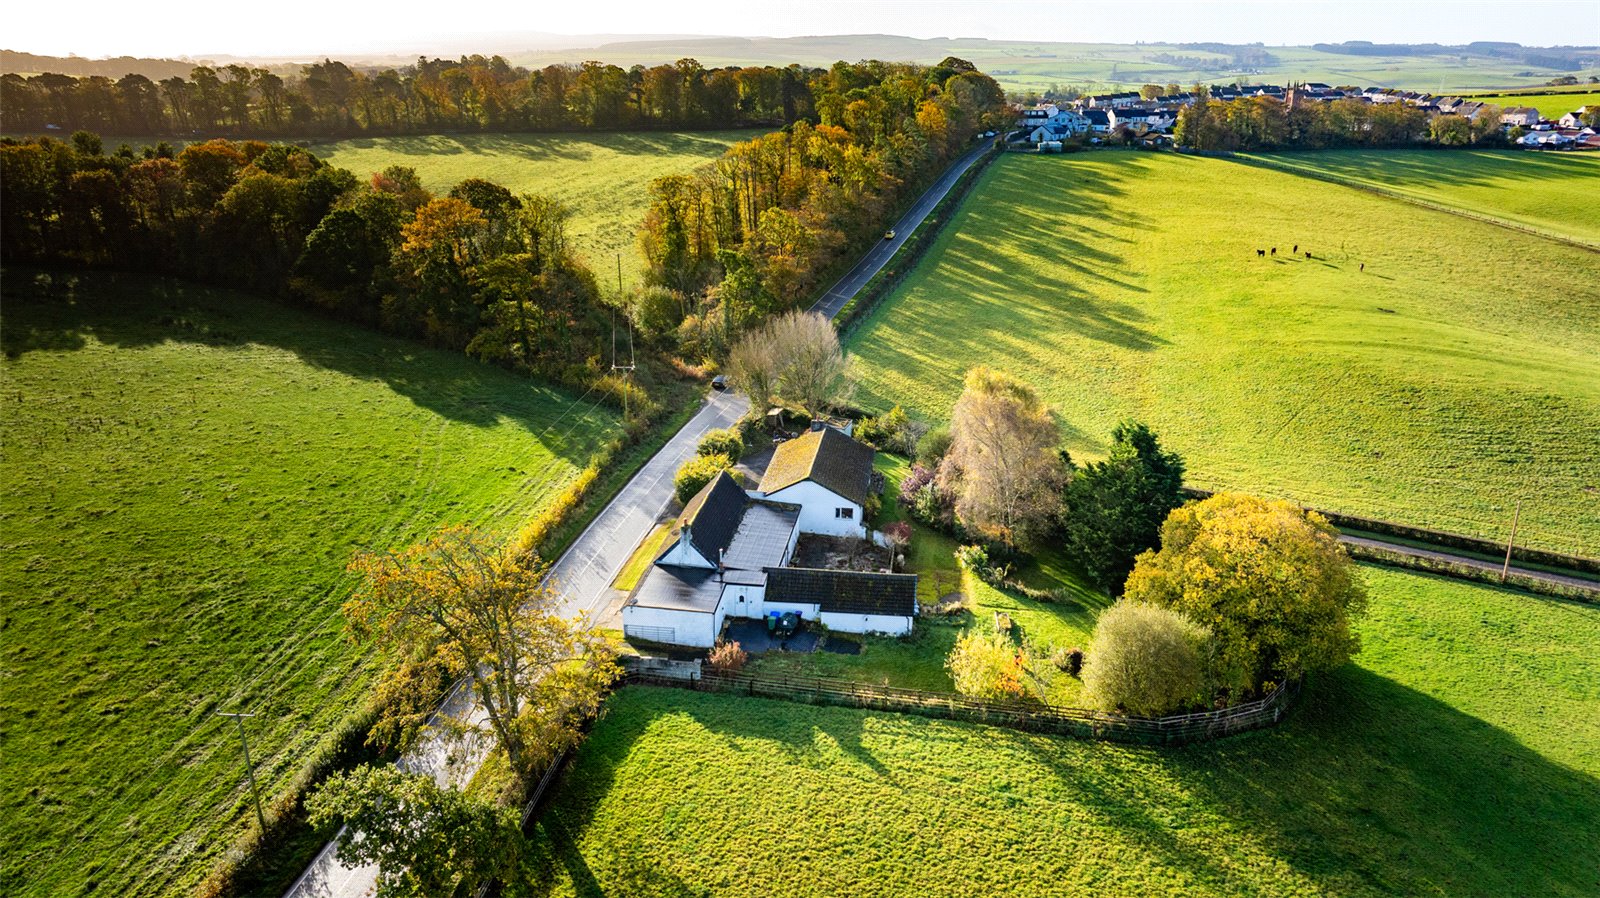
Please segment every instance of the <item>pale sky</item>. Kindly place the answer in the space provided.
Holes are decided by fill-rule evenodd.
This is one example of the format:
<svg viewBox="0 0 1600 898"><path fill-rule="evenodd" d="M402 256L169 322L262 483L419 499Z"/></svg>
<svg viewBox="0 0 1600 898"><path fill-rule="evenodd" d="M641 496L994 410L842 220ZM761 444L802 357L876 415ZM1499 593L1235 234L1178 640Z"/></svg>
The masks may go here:
<svg viewBox="0 0 1600 898"><path fill-rule="evenodd" d="M829 34L887 33L913 36L1068 41L1213 41L1283 45L1343 41L1467 43L1476 40L1512 41L1528 45L1600 45L1600 0L1222 0L1208 3L1195 0L878 0L512 0L386 0L381 4L315 0L275 0L269 3L224 4L213 0L167 0L155 5L116 0L81 0L64 6L32 2L11 4L0 17L0 47L56 55L212 56L217 54L285 56L371 52L412 52L448 38L469 34L492 50L516 49L524 43L496 37L510 33L787 36Z"/></svg>

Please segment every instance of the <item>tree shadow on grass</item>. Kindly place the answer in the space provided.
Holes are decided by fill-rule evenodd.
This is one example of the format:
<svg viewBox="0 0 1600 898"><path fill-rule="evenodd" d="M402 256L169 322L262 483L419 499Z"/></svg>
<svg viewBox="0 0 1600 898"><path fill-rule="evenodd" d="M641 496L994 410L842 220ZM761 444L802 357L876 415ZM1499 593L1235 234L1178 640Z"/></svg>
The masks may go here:
<svg viewBox="0 0 1600 898"><path fill-rule="evenodd" d="M1360 667L1349 666L1309 686L1293 716L1279 729L1184 748L1142 750L1185 788L1201 795L1242 833L1329 894L1592 895L1600 888L1600 844L1593 839L1593 822L1600 813L1600 780L1543 758L1510 735L1436 699ZM1213 854L1177 839L1166 821L1173 811L1106 789L1101 778L1066 772L1062 778L1118 826L1131 823L1154 859L1237 887L1234 874L1216 866ZM1055 763L1049 750L1040 750L1041 759Z"/></svg>
<svg viewBox="0 0 1600 898"><path fill-rule="evenodd" d="M413 403L457 423L486 427L511 419L536 435L554 455L580 465L595 448L592 435L607 428L617 417L590 402L578 409L571 406L575 397L548 384L473 361L458 352L435 349L240 292L207 287L176 279L139 275L7 267L4 274L4 326L0 328L0 348L9 360L32 352L76 352L94 341L119 348L146 348L174 342L232 351L263 344L287 351L306 364L365 381L379 381Z"/></svg>

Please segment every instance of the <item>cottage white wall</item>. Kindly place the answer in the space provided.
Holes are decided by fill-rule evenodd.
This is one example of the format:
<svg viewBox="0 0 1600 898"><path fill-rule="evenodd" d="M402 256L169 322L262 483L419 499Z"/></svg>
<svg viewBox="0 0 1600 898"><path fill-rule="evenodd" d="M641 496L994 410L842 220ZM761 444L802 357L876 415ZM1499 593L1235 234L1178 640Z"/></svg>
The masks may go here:
<svg viewBox="0 0 1600 898"><path fill-rule="evenodd" d="M765 587L752 585L726 585L723 591L719 611L723 612L725 617L740 618L758 618L763 616L763 600Z"/></svg>
<svg viewBox="0 0 1600 898"><path fill-rule="evenodd" d="M721 614L629 605L623 608L623 627L625 635L679 645L708 648L713 646L722 621ZM660 630L672 630L671 634L664 634Z"/></svg>
<svg viewBox="0 0 1600 898"><path fill-rule="evenodd" d="M762 614L757 616L766 616L774 613L781 614L793 612L799 615L804 621L819 621L820 611L819 605L784 601L764 600L762 604Z"/></svg>
<svg viewBox="0 0 1600 898"><path fill-rule="evenodd" d="M865 537L866 529L861 505L844 498L809 480L766 495L771 500L800 505L801 510L798 522L798 531L839 536ZM836 508L847 507L853 510L852 518L847 519L836 518Z"/></svg>
<svg viewBox="0 0 1600 898"><path fill-rule="evenodd" d="M681 533L673 544L655 563L664 565L708 569L715 568L715 564L703 557Z"/></svg>
<svg viewBox="0 0 1600 898"><path fill-rule="evenodd" d="M913 619L909 616L887 615L868 615L833 612L825 612L820 615L820 622L831 630L858 634L869 633L897 636L909 633L913 627Z"/></svg>

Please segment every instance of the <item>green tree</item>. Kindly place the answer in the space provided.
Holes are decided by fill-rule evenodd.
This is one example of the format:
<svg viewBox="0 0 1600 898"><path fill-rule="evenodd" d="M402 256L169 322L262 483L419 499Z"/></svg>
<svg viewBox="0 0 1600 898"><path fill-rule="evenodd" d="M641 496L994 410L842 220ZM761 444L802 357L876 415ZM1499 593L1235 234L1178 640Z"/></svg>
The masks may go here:
<svg viewBox="0 0 1600 898"><path fill-rule="evenodd" d="M451 737L479 733L494 736L519 784L528 785L558 753L578 743L582 726L598 709L609 686L619 673L609 642L581 616L569 617L562 606L562 596L546 578L547 568L536 556L519 554L466 528L451 528L399 553L360 553L351 566L366 578L360 592L343 606L349 630L358 641L371 641L389 657L435 659L439 666L467 679L485 721L482 725L454 719L435 719L434 725ZM391 741L406 741L422 726L437 695L410 693L407 701L388 702L374 732ZM408 676L398 667L385 675L388 680Z"/></svg>
<svg viewBox="0 0 1600 898"><path fill-rule="evenodd" d="M1123 712L1134 716L1157 717L1199 700L1204 683L1203 648L1209 637L1207 631L1176 611L1148 603L1122 600L1100 615L1082 673L1086 698L1093 707L1109 712Z"/></svg>
<svg viewBox="0 0 1600 898"><path fill-rule="evenodd" d="M733 469L733 459L726 455L716 454L695 455L681 466L674 476L674 494L680 503L686 503L721 473Z"/></svg>
<svg viewBox="0 0 1600 898"><path fill-rule="evenodd" d="M1119 592L1139 553L1158 547L1161 527L1170 512L1182 504L1183 460L1174 452L1163 450L1155 434L1143 423L1126 421L1114 428L1109 458L1076 471L1064 489L1061 528L1065 549L1101 587Z"/></svg>
<svg viewBox="0 0 1600 898"><path fill-rule="evenodd" d="M1254 689L1267 679L1335 668L1349 659L1360 647L1350 621L1366 612L1365 588L1330 524L1323 517L1282 501L1270 501L1239 494L1222 493L1174 510L1161 530L1161 550L1142 553L1127 581L1124 600L1151 602L1182 613L1213 633L1215 680L1237 690Z"/></svg>
<svg viewBox="0 0 1600 898"><path fill-rule="evenodd" d="M421 898L457 894L473 895L484 884L511 877L520 865L525 844L516 812L438 785L431 776L403 772L396 767L363 765L347 772L334 773L304 800L309 822L313 827L346 826L339 840L339 857L357 864L375 864L378 868L378 895L384 898Z"/></svg>

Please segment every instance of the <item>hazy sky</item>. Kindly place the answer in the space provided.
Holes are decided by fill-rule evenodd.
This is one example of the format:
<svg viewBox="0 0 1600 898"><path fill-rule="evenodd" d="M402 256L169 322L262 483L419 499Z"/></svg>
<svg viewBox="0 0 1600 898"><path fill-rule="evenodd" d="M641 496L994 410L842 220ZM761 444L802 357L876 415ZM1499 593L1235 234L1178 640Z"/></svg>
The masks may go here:
<svg viewBox="0 0 1600 898"><path fill-rule="evenodd" d="M537 31L564 34L704 34L770 36L883 32L913 36L1118 42L1200 40L1294 44L1360 39L1381 42L1465 43L1476 40L1501 40L1533 45L1600 45L1600 0L1223 0L1214 3L1185 0L1069 0L778 0L456 0L386 0L382 4L319 0L275 0L269 3L222 4L212 0L167 0L155 5L115 0L82 0L60 7L50 3L14 3L0 18L0 46L28 52L90 56L304 55L383 51L410 52L456 34L480 36L487 49L514 49L517 42L496 44L496 34Z"/></svg>

